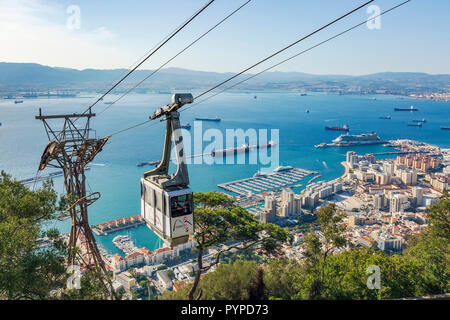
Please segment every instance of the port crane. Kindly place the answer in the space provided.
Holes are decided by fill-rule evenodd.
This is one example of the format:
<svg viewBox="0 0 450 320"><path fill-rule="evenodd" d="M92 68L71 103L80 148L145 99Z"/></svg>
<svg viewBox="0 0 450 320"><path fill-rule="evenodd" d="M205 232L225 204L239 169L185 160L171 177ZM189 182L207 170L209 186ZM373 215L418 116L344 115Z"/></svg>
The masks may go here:
<svg viewBox="0 0 450 320"><path fill-rule="evenodd" d="M179 114L178 110L184 105L192 103L193 99L192 94L173 94L171 103L157 110L150 118L153 120L160 118L164 118L160 121L166 121L166 126L163 155L159 165L154 169L144 173L140 183L141 187L141 215L148 226L170 247L185 243L188 241L190 235L194 232L193 209L193 193L189 186L189 179L184 149L183 138L181 132ZM175 146L177 169L176 173L169 175L170 154L172 147L172 141Z"/></svg>

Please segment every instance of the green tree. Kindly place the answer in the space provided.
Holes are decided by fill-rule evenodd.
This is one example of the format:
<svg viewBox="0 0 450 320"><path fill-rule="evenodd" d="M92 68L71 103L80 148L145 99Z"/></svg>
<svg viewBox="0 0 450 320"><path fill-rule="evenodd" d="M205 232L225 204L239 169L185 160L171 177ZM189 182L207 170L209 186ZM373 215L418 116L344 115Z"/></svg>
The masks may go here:
<svg viewBox="0 0 450 320"><path fill-rule="evenodd" d="M110 299L111 295L108 289L103 280L104 276L99 267L96 268L88 269L83 274L81 278L81 284L79 289L66 289L63 294L61 298L68 300L105 300ZM114 292L115 298L116 299L120 300L121 296L118 292Z"/></svg>
<svg viewBox="0 0 450 320"><path fill-rule="evenodd" d="M301 296L305 296L310 299L314 299L327 298L323 296L323 290L326 285L327 277L327 259L336 249L345 247L346 241L344 234L346 230L346 226L343 222L344 214L337 212L334 203L321 208L316 211L317 218L317 222L320 228L321 234L320 238L315 232L311 231L303 238L302 245L305 251L305 265L307 276L304 280L305 285L300 293Z"/></svg>
<svg viewBox="0 0 450 320"><path fill-rule="evenodd" d="M188 294L188 299L193 300L199 283L201 274L219 263L221 255L225 252L233 250L242 250L259 245L261 249L268 253L275 253L276 249L280 242L286 242L289 238L289 234L280 227L272 224L261 225L251 214L244 209L234 204L232 199L223 194L215 192L206 192L194 194L194 200L195 208L194 212L195 230L195 237L197 244L197 269L192 286ZM226 249L219 250L214 261L207 265L203 265L203 254L207 248L230 241L231 239L239 242L230 246ZM201 297L201 290L197 298Z"/></svg>
<svg viewBox="0 0 450 320"><path fill-rule="evenodd" d="M33 191L13 179L3 171L0 174L0 299L47 299L54 298L57 291L64 286L67 276L64 264L66 249L58 237L59 233L55 230L44 231L44 225L56 217L59 207L58 198L51 181L44 182L41 188ZM39 240L46 236L55 244L45 248L39 248Z"/></svg>
<svg viewBox="0 0 450 320"><path fill-rule="evenodd" d="M222 264L218 265L217 269L205 275L199 284L198 289L202 292L201 299L210 300L246 300L250 299L252 290L255 284L259 265L253 261L243 261L239 260L231 264ZM162 300L169 299L186 299L187 296L190 290L190 286L184 286L176 292L165 292L161 297Z"/></svg>

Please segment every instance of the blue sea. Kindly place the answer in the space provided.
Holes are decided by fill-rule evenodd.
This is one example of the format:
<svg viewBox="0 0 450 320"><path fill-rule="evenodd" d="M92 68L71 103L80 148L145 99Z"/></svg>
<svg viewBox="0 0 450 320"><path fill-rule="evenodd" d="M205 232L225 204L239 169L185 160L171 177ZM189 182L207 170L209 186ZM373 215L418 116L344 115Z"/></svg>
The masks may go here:
<svg viewBox="0 0 450 320"><path fill-rule="evenodd" d="M340 163L349 149L361 154L372 152L393 151L380 145L318 149L313 146L322 142L329 142L344 132L324 130L324 126L340 126L348 124L351 134L375 132L384 140L407 138L450 148L450 131L439 130L441 126L450 126L450 103L377 95L375 100L370 96L336 95L313 93L301 97L299 93L279 92L229 92L218 96L181 113L181 122L193 125L194 117L221 117L221 122L203 122L203 130L214 127L224 133L226 129L270 129L279 129L279 144L271 151L279 153L280 164L318 171L324 180L334 179L342 174L344 170ZM152 126L145 125L112 137L101 152L90 165L91 170L87 171L88 190L101 192L101 199L89 208L89 223L96 224L126 216L138 214L140 210L140 193L139 180L143 173L153 168L148 166L139 167L135 164L139 162L159 160L162 153L165 121ZM34 119L40 107L47 114L82 112L94 99L94 95L82 95L76 98L26 100L21 104L14 104L13 100L0 100L0 169L6 171L18 180L34 177L42 152L48 141L42 122ZM170 102L170 94L136 94L128 96L91 121L98 138L146 120L158 108ZM217 184L253 176L256 171L264 169L263 165L251 164L189 164L191 187L194 191L218 190ZM161 241L144 226L97 238L100 244L112 253L119 253L111 241L114 236L128 233L138 245L153 250L161 245ZM55 222L48 227L57 227L63 232L70 232L70 222ZM416 112L393 112L394 107L410 107L412 104L420 110ZM427 119L423 127L408 127L407 123L414 119ZM63 177L53 179L58 192L63 192ZM93 111L98 113L107 106L101 101ZM380 116L391 115L392 120L380 120ZM118 96L110 95L104 101L112 101ZM44 174L56 170L47 168Z"/></svg>

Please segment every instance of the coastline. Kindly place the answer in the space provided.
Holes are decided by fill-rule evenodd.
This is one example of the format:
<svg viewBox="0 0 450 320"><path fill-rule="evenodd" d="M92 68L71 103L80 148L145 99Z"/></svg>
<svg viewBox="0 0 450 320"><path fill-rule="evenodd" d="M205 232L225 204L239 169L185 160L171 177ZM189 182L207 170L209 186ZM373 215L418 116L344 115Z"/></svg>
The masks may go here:
<svg viewBox="0 0 450 320"><path fill-rule="evenodd" d="M340 179L344 179L347 175L349 173L350 169L346 161L342 161L340 164L345 168L345 170L344 174L339 177Z"/></svg>

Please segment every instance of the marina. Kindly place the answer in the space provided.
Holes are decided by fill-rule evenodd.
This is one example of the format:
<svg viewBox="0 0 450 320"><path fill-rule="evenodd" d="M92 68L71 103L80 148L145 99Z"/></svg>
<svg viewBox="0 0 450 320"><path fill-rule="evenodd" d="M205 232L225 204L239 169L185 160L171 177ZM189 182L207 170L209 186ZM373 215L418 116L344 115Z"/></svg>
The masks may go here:
<svg viewBox="0 0 450 320"><path fill-rule="evenodd" d="M127 256L137 252L139 252L139 250L135 245L131 239L130 236L126 235L120 235L115 237L112 241L116 247L120 250Z"/></svg>
<svg viewBox="0 0 450 320"><path fill-rule="evenodd" d="M279 190L283 188L301 186L300 182L307 176L318 173L317 172L304 169L296 168L289 166L284 166L276 168L272 173L264 173L258 172L252 177L233 181L217 185L221 188L233 193L243 196L247 196L250 194L259 194L267 192Z"/></svg>

